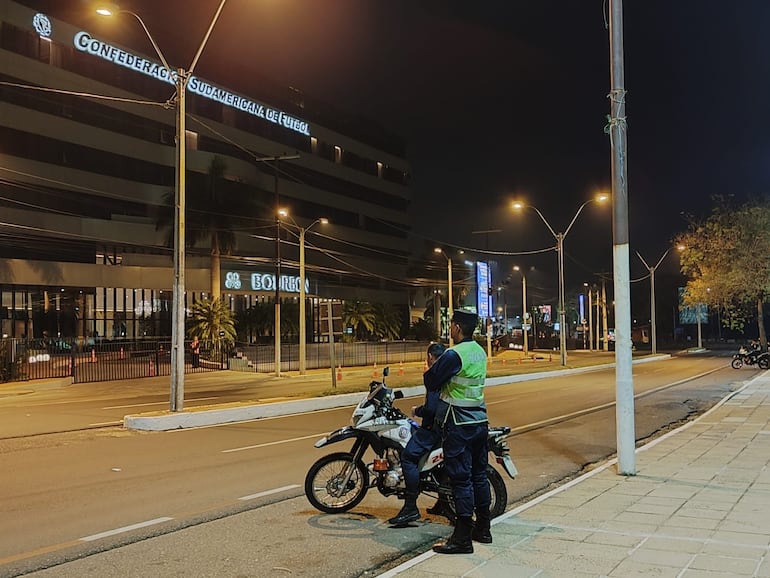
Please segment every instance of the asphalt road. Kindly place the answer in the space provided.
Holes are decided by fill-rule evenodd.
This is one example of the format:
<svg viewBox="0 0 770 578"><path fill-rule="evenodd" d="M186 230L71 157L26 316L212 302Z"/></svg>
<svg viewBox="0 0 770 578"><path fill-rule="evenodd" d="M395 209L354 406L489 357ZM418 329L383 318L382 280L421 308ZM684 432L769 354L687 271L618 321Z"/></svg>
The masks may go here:
<svg viewBox="0 0 770 578"><path fill-rule="evenodd" d="M361 576L394 564L402 555L426 550L435 539L452 531L441 518L428 517L413 528L394 530L382 522L399 510L400 502L371 493L352 513L328 516L312 509L301 492L305 473L314 460L333 449L315 450L311 445L319 437L349 421L350 407L299 415L176 432L130 432L117 427L0 440L3 467L0 476L0 576L15 576L30 572L35 576L260 576L282 574L297 576ZM514 481L507 480L510 505L529 499L615 453L614 370L604 370L488 388L487 399L492 423L511 425L518 434L511 439L512 452L521 475ZM637 439L642 439L705 410L757 372L728 368L729 358L701 355L634 365ZM93 399L57 400L78 415L96 411ZM402 400L405 409L414 401Z"/></svg>

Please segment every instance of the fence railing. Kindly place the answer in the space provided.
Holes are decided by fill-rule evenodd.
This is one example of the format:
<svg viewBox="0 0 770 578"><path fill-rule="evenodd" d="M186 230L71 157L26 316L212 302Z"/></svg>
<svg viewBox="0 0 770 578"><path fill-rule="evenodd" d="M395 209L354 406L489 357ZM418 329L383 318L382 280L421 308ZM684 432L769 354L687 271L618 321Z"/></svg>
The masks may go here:
<svg viewBox="0 0 770 578"><path fill-rule="evenodd" d="M400 362L421 361L425 359L428 342L406 341L394 341L392 342L354 342L350 343L340 342L334 344L335 365L343 367L396 364ZM230 369L240 371L251 371L263 373L275 373L275 351L273 345L257 345L236 343L234 356L229 360ZM307 344L306 353L306 365L307 369L331 368L331 354L330 345L326 344ZM299 370L299 344L281 344L281 372Z"/></svg>
<svg viewBox="0 0 770 578"><path fill-rule="evenodd" d="M171 375L171 342L154 340L130 341L120 341L17 339L0 339L0 382L71 377L75 383L118 380ZM217 344L202 342L200 362L194 365L189 346L185 351L185 373L191 373L225 369L228 361Z"/></svg>
<svg viewBox="0 0 770 578"><path fill-rule="evenodd" d="M165 340L121 341L17 339L0 339L0 382L71 377L75 383L132 379L171 375L171 341ZM225 354L218 342L202 342L200 362L194 367L188 342L185 349L185 374L226 369L266 373L275 373L275 357L273 345L258 345L238 343ZM397 364L401 362L424 361L428 343L412 341L335 343L335 367L345 367ZM331 353L329 344L308 344L306 368L310 369L331 368ZM281 345L281 372L299 371L299 344Z"/></svg>

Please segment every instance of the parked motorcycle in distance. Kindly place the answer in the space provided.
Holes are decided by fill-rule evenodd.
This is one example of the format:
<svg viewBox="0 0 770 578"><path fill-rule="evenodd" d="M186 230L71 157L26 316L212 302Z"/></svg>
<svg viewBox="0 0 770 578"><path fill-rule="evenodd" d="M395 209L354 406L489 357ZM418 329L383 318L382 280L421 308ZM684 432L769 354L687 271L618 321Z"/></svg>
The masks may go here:
<svg viewBox="0 0 770 578"><path fill-rule="evenodd" d="M738 352L734 354L730 365L735 369L739 369L744 365L758 365L760 369L770 369L770 353L766 352L762 352L756 348L749 349L744 346L741 346Z"/></svg>
<svg viewBox="0 0 770 578"><path fill-rule="evenodd" d="M376 488L383 496L394 496L403 500L405 496L405 483L402 472L400 457L417 424L394 405L394 401L404 397L402 392L387 388L385 384L388 368L384 368L382 381L372 381L368 393L354 409L350 425L340 428L313 444L319 448L347 440L353 441L350 451L332 453L322 457L311 466L305 478L305 493L310 503L318 510L328 513L338 513L350 510L361 502L370 488ZM441 447L425 455L420 462L420 492L444 500L450 508L446 516L452 522L456 510ZM510 427L489 427L488 449L510 477L514 479L518 472L510 456L506 439L510 433ZM487 470L492 499L489 512L493 518L504 513L507 502L507 491L503 478L490 463ZM370 461L365 461L367 451L371 448L374 454Z"/></svg>

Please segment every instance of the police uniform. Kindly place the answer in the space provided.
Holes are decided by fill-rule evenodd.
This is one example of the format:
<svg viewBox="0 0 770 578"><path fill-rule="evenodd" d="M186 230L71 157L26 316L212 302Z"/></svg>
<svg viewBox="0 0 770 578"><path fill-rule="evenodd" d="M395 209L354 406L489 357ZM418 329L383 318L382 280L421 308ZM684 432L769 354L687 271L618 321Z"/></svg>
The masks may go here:
<svg viewBox="0 0 770 578"><path fill-rule="evenodd" d="M487 476L488 458L487 438L488 434L488 422L483 390L486 377L487 358L483 348L463 331L463 339L443 355L436 363L436 381L441 381L440 398L436 413L436 422L442 427L442 442L445 464L453 491L457 520L454 533L446 542L434 546L434 550L441 553L463 553L472 552L471 537L486 543L491 543L489 512L491 497ZM457 310L452 319L462 324L475 326L477 315ZM476 514L476 526L473 523L474 510Z"/></svg>

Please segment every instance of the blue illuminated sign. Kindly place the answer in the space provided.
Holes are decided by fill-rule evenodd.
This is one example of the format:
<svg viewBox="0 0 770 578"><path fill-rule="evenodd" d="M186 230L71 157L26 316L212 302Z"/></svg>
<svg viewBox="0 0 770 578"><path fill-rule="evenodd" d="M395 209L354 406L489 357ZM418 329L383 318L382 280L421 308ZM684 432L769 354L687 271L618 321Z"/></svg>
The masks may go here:
<svg viewBox="0 0 770 578"><path fill-rule="evenodd" d="M476 269L477 295L477 311L480 318L487 318L490 316L489 309L489 289L491 286L491 277L488 263L484 262L476 262Z"/></svg>

